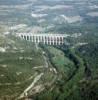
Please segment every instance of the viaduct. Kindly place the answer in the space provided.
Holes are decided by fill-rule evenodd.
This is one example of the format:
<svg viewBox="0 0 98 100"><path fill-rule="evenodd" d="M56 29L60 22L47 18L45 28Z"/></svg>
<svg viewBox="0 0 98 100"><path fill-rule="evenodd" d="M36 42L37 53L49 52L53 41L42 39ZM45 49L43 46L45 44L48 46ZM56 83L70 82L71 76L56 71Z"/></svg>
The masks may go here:
<svg viewBox="0 0 98 100"><path fill-rule="evenodd" d="M63 45L65 38L69 35L65 34L55 34L47 33L49 34L45 33L44 34L42 33L38 34L37 32L36 34L30 33L18 33L17 35L22 39L29 41L30 41L37 44L41 43L49 45Z"/></svg>

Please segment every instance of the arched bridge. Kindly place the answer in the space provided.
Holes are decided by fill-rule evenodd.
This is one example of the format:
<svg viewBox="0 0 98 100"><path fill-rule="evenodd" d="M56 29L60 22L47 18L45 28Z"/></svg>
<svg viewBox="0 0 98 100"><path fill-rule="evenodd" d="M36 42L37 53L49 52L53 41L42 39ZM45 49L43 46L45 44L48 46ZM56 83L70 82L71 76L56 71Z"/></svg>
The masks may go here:
<svg viewBox="0 0 98 100"><path fill-rule="evenodd" d="M64 43L64 39L69 35L63 34L48 34L50 33L46 34L48 33L41 34L43 33L39 34L27 33L18 33L17 35L22 39L29 41L31 41L35 43L39 43L37 44L41 43L49 45L62 45Z"/></svg>

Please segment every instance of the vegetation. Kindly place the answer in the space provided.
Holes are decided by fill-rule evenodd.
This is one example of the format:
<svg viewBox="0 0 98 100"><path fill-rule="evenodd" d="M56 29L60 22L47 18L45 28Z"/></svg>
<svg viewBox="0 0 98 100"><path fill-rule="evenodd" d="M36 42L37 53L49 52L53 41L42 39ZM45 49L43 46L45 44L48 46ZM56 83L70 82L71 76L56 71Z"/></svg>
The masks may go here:
<svg viewBox="0 0 98 100"><path fill-rule="evenodd" d="M5 98L11 98L9 99L13 98L13 99L21 94L26 87L28 87L28 86L32 81L34 79L35 75L39 73L38 71L34 70L33 71L33 67L37 66L41 66L45 63L44 62L42 55L42 52L39 50L36 51L36 48L30 43L23 41L12 36L10 36L10 38L11 40L9 40L9 36L7 39L9 42L4 40L5 41L3 45L3 42L1 46L3 46L5 48L6 45L9 44L9 48L5 50L7 51L5 52L0 52L0 98L4 99ZM10 42L11 41L16 41L15 42L14 44L14 42L10 44Z"/></svg>
<svg viewBox="0 0 98 100"><path fill-rule="evenodd" d="M97 94L98 86L97 84L98 82L96 79L92 78L90 77L92 76L87 77L84 75L87 75L87 72L85 72L86 65L84 61L79 54L80 53L75 53L77 52L73 49L69 49L69 50L63 47L62 51L66 53L65 55L75 64L76 70L75 70L71 69L71 71L73 70L73 74L66 77L69 79L67 81L64 79L63 78L58 81L54 84L54 88L51 90L45 91L39 94L36 98L36 100L47 100L45 99L52 100L97 100L98 98ZM53 53L55 51L51 49L52 55ZM56 63L55 60L52 59L52 57L51 58L54 63ZM55 55L59 54L56 51ZM54 55L51 56L55 57L54 56ZM64 71L62 70L61 70L62 72ZM66 74L67 73L63 74L66 75ZM55 67L57 67L56 65ZM61 57L61 54L60 55ZM58 64L58 61L57 62Z"/></svg>
<svg viewBox="0 0 98 100"><path fill-rule="evenodd" d="M0 0L0 100L14 100L30 85L37 75L43 72L43 75L34 86L31 93L30 98L34 100L98 100L98 0ZM59 46L51 46L41 45L37 50L35 44L23 40L13 35L20 32L31 32L38 33L36 32L49 33L57 33L66 34L70 35L66 38L65 45ZM20 25L25 25L25 27L15 29L10 31L10 27L14 27ZM8 31L11 34L3 34ZM48 63L48 67L45 66L46 62ZM45 61L45 56L46 58L47 61ZM37 90L39 92L36 92L36 88ZM36 16L39 15L40 17ZM34 14L34 16L31 15Z"/></svg>

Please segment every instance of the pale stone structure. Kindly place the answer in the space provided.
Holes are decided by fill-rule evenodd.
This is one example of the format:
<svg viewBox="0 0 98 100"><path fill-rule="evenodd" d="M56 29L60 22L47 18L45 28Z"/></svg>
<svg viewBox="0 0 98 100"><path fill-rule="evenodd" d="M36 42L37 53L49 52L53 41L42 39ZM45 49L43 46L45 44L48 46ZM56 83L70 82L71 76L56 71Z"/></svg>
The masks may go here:
<svg viewBox="0 0 98 100"><path fill-rule="evenodd" d="M26 33L18 33L18 36L22 39L29 41L32 41L34 43L40 44L39 43L50 45L62 45L64 43L64 39L69 35L63 34L48 34L50 33L46 34L48 33L40 34Z"/></svg>

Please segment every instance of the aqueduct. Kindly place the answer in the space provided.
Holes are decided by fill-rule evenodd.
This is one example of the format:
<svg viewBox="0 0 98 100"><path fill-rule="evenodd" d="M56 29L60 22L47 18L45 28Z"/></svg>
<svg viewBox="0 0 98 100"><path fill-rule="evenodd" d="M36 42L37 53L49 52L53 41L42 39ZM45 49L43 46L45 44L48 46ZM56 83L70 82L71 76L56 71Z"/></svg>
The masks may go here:
<svg viewBox="0 0 98 100"><path fill-rule="evenodd" d="M22 39L29 41L32 41L34 43L39 43L37 44L41 43L49 45L62 45L64 43L64 39L69 35L63 34L48 34L50 33L46 34L48 33L41 34L35 33L37 34L29 33L18 33L18 36Z"/></svg>

